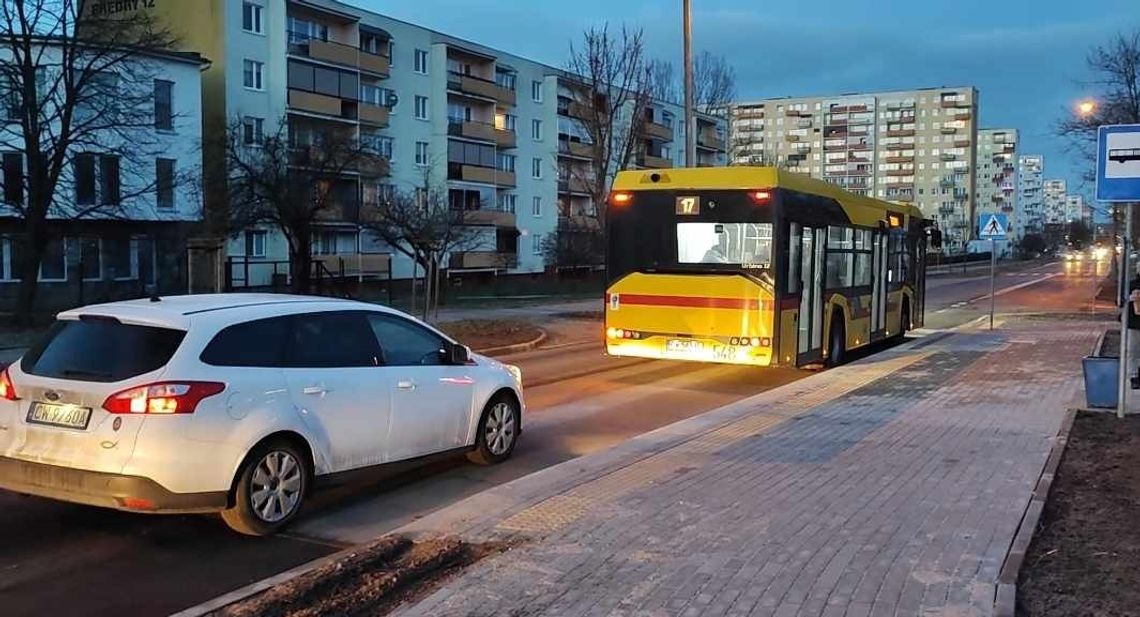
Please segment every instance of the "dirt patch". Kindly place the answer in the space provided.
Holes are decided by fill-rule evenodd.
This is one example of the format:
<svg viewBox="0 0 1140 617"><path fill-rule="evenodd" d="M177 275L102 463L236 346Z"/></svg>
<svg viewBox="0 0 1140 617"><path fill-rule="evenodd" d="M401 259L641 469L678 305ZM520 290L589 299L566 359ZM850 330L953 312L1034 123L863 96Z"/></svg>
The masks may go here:
<svg viewBox="0 0 1140 617"><path fill-rule="evenodd" d="M428 540L416 543L404 538L385 538L345 558L329 564L215 613L224 617L314 617L330 615L384 615L400 604L426 596L460 570L484 558L507 550L509 546L501 544L469 544L453 539Z"/></svg>
<svg viewBox="0 0 1140 617"><path fill-rule="evenodd" d="M478 319L441 323L439 328L460 342L476 350L488 349L526 343L534 340L542 334L542 330L533 323L523 320L507 320Z"/></svg>
<svg viewBox="0 0 1140 617"><path fill-rule="evenodd" d="M1021 571L1018 587L1018 614L1027 617L1053 617L1083 615L1103 617L1140 615L1140 526L1135 522L1140 506L1140 416L1119 420L1112 414L1083 412L1077 416L1064 456L1048 497L1041 520Z"/></svg>

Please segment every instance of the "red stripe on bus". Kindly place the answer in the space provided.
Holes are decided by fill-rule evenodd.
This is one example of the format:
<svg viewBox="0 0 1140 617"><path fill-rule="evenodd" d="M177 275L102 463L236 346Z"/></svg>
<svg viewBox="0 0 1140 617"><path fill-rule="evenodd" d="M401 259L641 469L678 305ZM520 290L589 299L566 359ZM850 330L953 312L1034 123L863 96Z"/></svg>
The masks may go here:
<svg viewBox="0 0 1140 617"><path fill-rule="evenodd" d="M692 308L706 308L748 310L761 310L766 307L762 300L754 299L707 297L675 296L631 294L619 294L620 305L657 306Z"/></svg>

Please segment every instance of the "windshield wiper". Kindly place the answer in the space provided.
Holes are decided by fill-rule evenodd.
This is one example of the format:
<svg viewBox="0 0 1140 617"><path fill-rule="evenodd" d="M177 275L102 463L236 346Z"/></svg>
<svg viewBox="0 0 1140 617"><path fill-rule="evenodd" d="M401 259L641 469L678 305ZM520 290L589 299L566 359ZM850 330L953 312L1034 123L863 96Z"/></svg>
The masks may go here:
<svg viewBox="0 0 1140 617"><path fill-rule="evenodd" d="M65 369L60 373L65 377L84 377L102 379L108 379L112 377L112 373L85 370L81 369Z"/></svg>

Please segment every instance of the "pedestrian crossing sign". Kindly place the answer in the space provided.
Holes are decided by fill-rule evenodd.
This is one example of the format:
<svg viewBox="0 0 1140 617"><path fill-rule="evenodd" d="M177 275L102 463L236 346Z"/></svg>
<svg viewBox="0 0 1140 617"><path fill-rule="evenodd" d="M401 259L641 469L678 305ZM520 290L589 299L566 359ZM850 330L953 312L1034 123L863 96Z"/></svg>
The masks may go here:
<svg viewBox="0 0 1140 617"><path fill-rule="evenodd" d="M979 217L979 230L978 235L979 239L988 240L1003 240L1007 239L1008 222L1007 216L1003 214L984 214Z"/></svg>

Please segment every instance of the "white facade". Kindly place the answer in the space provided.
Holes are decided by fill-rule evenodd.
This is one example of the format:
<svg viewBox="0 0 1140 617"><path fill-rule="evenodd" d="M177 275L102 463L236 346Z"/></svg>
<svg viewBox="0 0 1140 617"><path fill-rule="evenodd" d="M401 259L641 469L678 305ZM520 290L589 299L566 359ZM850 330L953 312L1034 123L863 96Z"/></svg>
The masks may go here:
<svg viewBox="0 0 1140 617"><path fill-rule="evenodd" d="M40 272L40 283L76 283L80 277L94 289L104 283L118 283L121 287L154 285L162 279L164 290L177 288L185 245L178 243L185 224L203 219L200 187L202 120L201 73L202 59L192 54L139 54L135 59L106 70L106 82L115 84L104 95L114 97L120 118L108 118L112 106L101 104L89 113L102 113L107 130L77 133L79 141L69 149L48 217L49 238ZM5 201L0 204L0 223L5 233L0 239L0 282L17 280L19 274L13 268L23 228L21 210L7 198L27 199L23 134L17 121L0 125L0 147L4 160ZM59 64L59 48L46 47L41 62L48 79ZM43 116L58 113L52 107L63 102L58 90L45 97ZM84 117L82 107L77 107L73 127L97 120ZM48 129L53 136L59 134L58 127Z"/></svg>
<svg viewBox="0 0 1140 617"><path fill-rule="evenodd" d="M1070 221L1069 214L1067 210L1067 182L1062 179L1051 179L1043 181L1044 211L1045 224L1062 224Z"/></svg>
<svg viewBox="0 0 1140 617"><path fill-rule="evenodd" d="M1044 228L1044 195L1043 182L1044 160L1041 155L1026 155L1018 157L1018 179L1017 220L1023 225L1020 237L1028 233L1041 233Z"/></svg>
<svg viewBox="0 0 1140 617"><path fill-rule="evenodd" d="M1018 197L1018 178L1017 161L1018 133L1016 129L979 129L978 134L978 144L976 164L978 179L976 195L977 213L979 218L987 214L1001 214L1006 216L1009 222L1008 239L1003 249L1006 254L1025 234L1025 222L1017 205Z"/></svg>
<svg viewBox="0 0 1140 617"><path fill-rule="evenodd" d="M972 234L975 205L978 94L973 87L964 87L772 99L731 105L731 162L738 165L777 165L832 182L855 193L917 205L944 230L944 243L948 251L962 251Z"/></svg>

